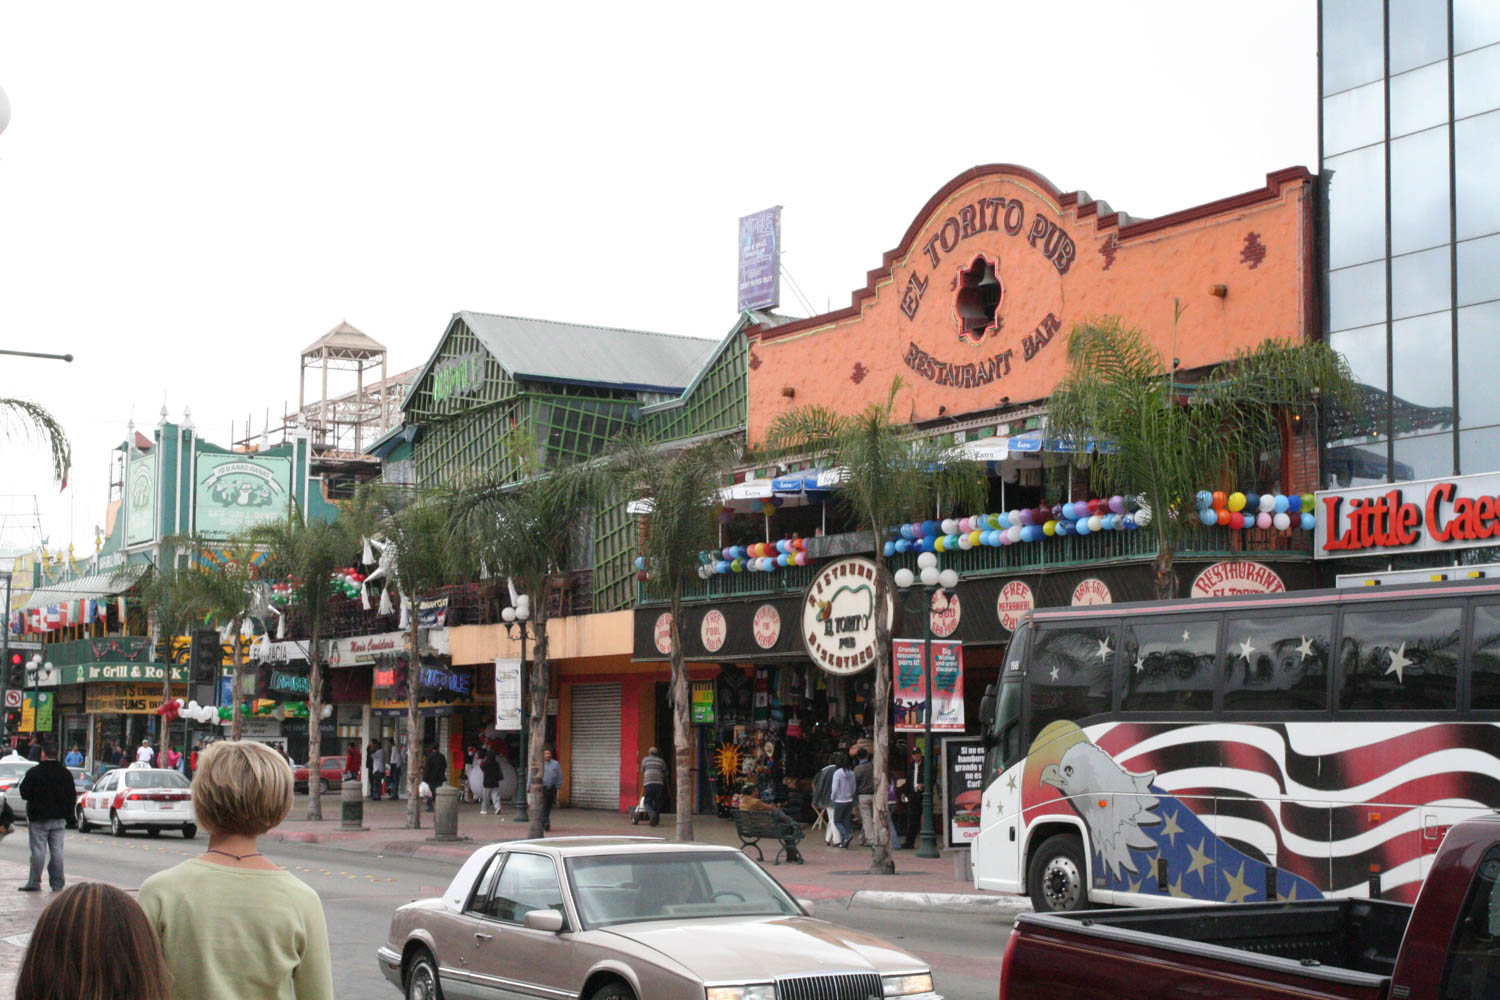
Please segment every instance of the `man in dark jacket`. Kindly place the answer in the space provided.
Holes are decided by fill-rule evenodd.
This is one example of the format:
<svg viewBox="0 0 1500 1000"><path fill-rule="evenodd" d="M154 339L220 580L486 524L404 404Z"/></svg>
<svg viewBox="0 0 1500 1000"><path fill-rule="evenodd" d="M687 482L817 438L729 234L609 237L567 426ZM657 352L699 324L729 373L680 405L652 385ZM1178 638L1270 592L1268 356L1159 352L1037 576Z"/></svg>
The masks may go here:
<svg viewBox="0 0 1500 1000"><path fill-rule="evenodd" d="M861 822L861 840L866 846L875 843L874 814L873 810L875 789L874 770L868 751L861 747L856 754L858 762L853 771L859 814Z"/></svg>
<svg viewBox="0 0 1500 1000"><path fill-rule="evenodd" d="M30 866L29 881L18 890L32 892L39 891L42 869L45 861L51 889L56 892L64 888L63 843L67 817L73 812L76 796L74 780L70 773L59 761L54 760L51 746L42 746L40 762L27 771L20 784L19 793L26 802L29 826Z"/></svg>
<svg viewBox="0 0 1500 1000"><path fill-rule="evenodd" d="M432 793L427 802L427 811L433 812L436 790L440 787L448 783L448 763L446 757L434 746L429 746L429 751L424 763L422 780L428 784Z"/></svg>
<svg viewBox="0 0 1500 1000"><path fill-rule="evenodd" d="M499 788L501 780L502 770L494 748L489 748L485 753L481 766L482 777L481 816L492 806L495 813L498 817L503 806Z"/></svg>

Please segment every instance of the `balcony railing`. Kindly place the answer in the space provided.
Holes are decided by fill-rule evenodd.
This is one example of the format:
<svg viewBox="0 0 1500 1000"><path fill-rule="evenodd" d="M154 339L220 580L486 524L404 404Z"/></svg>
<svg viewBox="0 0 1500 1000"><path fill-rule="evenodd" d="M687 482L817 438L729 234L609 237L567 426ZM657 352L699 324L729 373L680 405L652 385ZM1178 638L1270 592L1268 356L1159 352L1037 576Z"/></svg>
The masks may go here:
<svg viewBox="0 0 1500 1000"><path fill-rule="evenodd" d="M939 555L940 565L952 567L965 576L990 576L1149 560L1157 556L1157 536L1147 529L1128 532L1110 531L1050 538L1040 542L1020 542L997 548L985 546ZM1174 551L1176 559L1233 559L1265 557L1270 554L1311 557L1312 533L1303 531L1279 532L1272 530L1233 531L1220 528L1195 527ZM685 601L696 602L759 596L779 596L804 590L818 570L819 563L774 571L715 574L703 581L691 580L683 595ZM667 595L650 581L638 585L639 604L665 604ZM891 569L916 566L916 553L897 554L888 560Z"/></svg>

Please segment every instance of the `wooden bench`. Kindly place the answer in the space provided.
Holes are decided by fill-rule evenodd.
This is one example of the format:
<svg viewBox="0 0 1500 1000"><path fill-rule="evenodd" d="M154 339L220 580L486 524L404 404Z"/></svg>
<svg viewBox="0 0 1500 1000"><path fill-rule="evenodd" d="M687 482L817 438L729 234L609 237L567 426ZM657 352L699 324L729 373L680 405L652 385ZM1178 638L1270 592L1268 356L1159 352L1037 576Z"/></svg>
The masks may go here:
<svg viewBox="0 0 1500 1000"><path fill-rule="evenodd" d="M749 848L755 848L759 862L765 860L758 842L763 838L769 838L778 842L779 848L773 860L778 866L791 849L794 855L790 860L794 863L803 863L799 853L795 852L795 845L803 836L800 825L777 812L766 810L736 810L734 817L736 832L741 841L742 850L748 854Z"/></svg>

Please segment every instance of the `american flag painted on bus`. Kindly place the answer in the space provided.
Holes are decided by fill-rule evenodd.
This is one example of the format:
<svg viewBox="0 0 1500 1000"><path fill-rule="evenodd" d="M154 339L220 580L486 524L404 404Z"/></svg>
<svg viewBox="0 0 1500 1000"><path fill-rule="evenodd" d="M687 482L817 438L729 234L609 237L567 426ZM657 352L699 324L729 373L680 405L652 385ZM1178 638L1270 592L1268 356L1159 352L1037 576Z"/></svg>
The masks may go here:
<svg viewBox="0 0 1500 1000"><path fill-rule="evenodd" d="M1468 813L1500 806L1500 726L1481 724L1314 723L1273 725L1116 723L1081 729L1069 722L1055 722L1037 735L1023 774L1023 804L1029 824L1049 813L1075 813L1090 830L1095 888L1236 902L1321 895L1366 895L1374 877L1384 898L1412 900L1444 829ZM1274 897L1267 877L1275 871Z"/></svg>

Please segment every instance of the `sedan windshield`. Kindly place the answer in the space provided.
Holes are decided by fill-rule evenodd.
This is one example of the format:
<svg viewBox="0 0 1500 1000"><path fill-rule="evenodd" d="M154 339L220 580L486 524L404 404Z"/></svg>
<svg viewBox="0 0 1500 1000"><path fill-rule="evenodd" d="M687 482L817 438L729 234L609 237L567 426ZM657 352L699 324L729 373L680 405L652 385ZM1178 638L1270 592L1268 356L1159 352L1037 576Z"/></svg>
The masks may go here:
<svg viewBox="0 0 1500 1000"><path fill-rule="evenodd" d="M127 787L136 788L186 788L191 786L189 780L179 773L174 771L160 770L125 771L125 783Z"/></svg>
<svg viewBox="0 0 1500 1000"><path fill-rule="evenodd" d="M799 916L800 910L775 881L740 853L684 852L574 857L567 860L567 867L582 918L590 927L637 921L745 916Z"/></svg>

